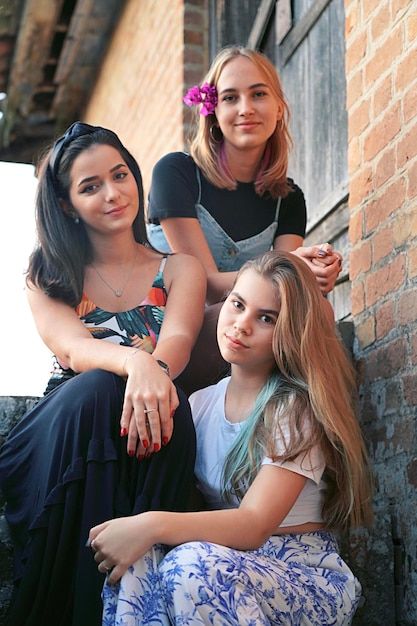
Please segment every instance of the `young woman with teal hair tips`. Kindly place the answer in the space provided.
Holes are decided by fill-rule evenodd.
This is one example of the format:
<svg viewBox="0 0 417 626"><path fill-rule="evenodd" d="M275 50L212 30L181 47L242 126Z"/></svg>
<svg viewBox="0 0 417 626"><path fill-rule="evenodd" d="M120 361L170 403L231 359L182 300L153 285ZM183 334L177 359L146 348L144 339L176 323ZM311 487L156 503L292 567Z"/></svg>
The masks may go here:
<svg viewBox="0 0 417 626"><path fill-rule="evenodd" d="M304 262L291 253L269 252L245 263L220 311L217 335L222 357L231 364L231 375L212 386L193 393L190 400L197 435L196 480L205 503L200 511L183 513L153 512L101 524L90 531L90 544L100 571L109 571L103 593L103 625L122 626L185 624L321 626L325 624L349 625L361 596L361 585L339 554L334 532L372 521L370 474L366 450L356 415L356 374L327 314L317 280Z"/></svg>

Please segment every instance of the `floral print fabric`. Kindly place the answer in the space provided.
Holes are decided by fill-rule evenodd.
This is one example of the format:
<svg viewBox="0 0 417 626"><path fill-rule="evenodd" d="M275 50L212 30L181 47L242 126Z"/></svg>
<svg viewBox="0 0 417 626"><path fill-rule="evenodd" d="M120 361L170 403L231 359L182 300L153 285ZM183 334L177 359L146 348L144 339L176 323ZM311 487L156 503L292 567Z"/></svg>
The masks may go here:
<svg viewBox="0 0 417 626"><path fill-rule="evenodd" d="M76 308L76 312L80 318L89 329L93 337L97 339L103 339L120 345L132 347L152 353L156 346L164 316L167 296L163 278L163 270L168 256L164 255L158 272L146 297L138 306L130 310L116 313L106 311L97 306L86 294L82 295L81 301ZM52 372L45 391L45 396L58 386L76 374L54 355Z"/></svg>
<svg viewBox="0 0 417 626"><path fill-rule="evenodd" d="M116 586L105 585L103 591L103 626L188 626L207 624L218 626L247 626L274 625L297 626L349 626L360 598L361 586L338 553L336 541L331 533L322 531L295 535L272 536L256 551L241 551L205 542L192 542L181 545L169 551L159 544L131 566Z"/></svg>

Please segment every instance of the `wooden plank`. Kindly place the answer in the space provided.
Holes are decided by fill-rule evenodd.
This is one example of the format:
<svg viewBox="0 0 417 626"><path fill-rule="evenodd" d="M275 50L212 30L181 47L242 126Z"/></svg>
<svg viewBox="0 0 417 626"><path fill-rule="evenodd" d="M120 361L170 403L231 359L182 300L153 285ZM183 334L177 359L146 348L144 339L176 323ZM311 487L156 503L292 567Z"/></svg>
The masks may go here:
<svg viewBox="0 0 417 626"><path fill-rule="evenodd" d="M270 17L275 7L275 0L262 0L262 1L258 9L256 17L247 41L247 48L255 49L260 46L263 36L267 28Z"/></svg>
<svg viewBox="0 0 417 626"><path fill-rule="evenodd" d="M277 0L275 21L276 27L276 44L279 46L290 31L292 27L292 19L291 0Z"/></svg>
<svg viewBox="0 0 417 626"><path fill-rule="evenodd" d="M336 209L348 199L349 185L349 180L346 179L332 190L320 203L317 207L312 208L309 212L307 228L307 233L314 229Z"/></svg>
<svg viewBox="0 0 417 626"><path fill-rule="evenodd" d="M313 228L308 228L306 237L307 245L312 245L314 240L327 241L332 240L345 228L349 222L349 211L347 203L346 201L342 206L325 215L320 223L316 224Z"/></svg>
<svg viewBox="0 0 417 626"><path fill-rule="evenodd" d="M290 32L280 47L280 62L283 66L289 59L304 39L331 1L332 0L317 0L314 4L299 22L294 27Z"/></svg>

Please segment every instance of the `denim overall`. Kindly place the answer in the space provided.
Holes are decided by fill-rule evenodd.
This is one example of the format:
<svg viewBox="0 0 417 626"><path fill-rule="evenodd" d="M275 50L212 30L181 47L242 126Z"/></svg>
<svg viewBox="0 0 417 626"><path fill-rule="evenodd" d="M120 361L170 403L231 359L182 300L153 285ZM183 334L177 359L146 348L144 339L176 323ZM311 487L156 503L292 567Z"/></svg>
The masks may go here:
<svg viewBox="0 0 417 626"><path fill-rule="evenodd" d="M205 208L201 204L201 182L200 171L196 167L196 172L199 191L195 208L200 225L219 271L237 271L245 262L270 249L273 244L277 227L281 198L278 198L274 220L264 231L246 239L237 242L233 241ZM153 224L147 224L147 232L149 240L156 249L162 252L170 252L171 250L163 232L161 225Z"/></svg>

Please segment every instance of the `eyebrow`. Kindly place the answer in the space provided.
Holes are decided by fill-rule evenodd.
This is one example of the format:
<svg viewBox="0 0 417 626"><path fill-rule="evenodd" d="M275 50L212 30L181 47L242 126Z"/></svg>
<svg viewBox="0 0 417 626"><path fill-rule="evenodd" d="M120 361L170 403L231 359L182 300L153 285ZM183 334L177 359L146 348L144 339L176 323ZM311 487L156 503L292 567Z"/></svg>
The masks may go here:
<svg viewBox="0 0 417 626"><path fill-rule="evenodd" d="M267 84L265 83L258 83L251 85L247 88L251 90L252 89L258 88L260 87L269 88ZM237 88L232 88L225 88L218 94L221 95L228 92L236 92L237 90Z"/></svg>
<svg viewBox="0 0 417 626"><path fill-rule="evenodd" d="M279 313L280 312L274 309L258 309L258 313L265 314L274 315L278 317ZM246 302L244 298L237 292L233 291L229 296L234 297L241 301L242 303L246 305Z"/></svg>
<svg viewBox="0 0 417 626"><path fill-rule="evenodd" d="M93 175L95 176L88 177L81 180L77 185L77 187L78 187L86 183L90 182L100 177L97 175ZM110 173L112 173L123 167L128 167L126 163L121 163L116 165L110 169Z"/></svg>

